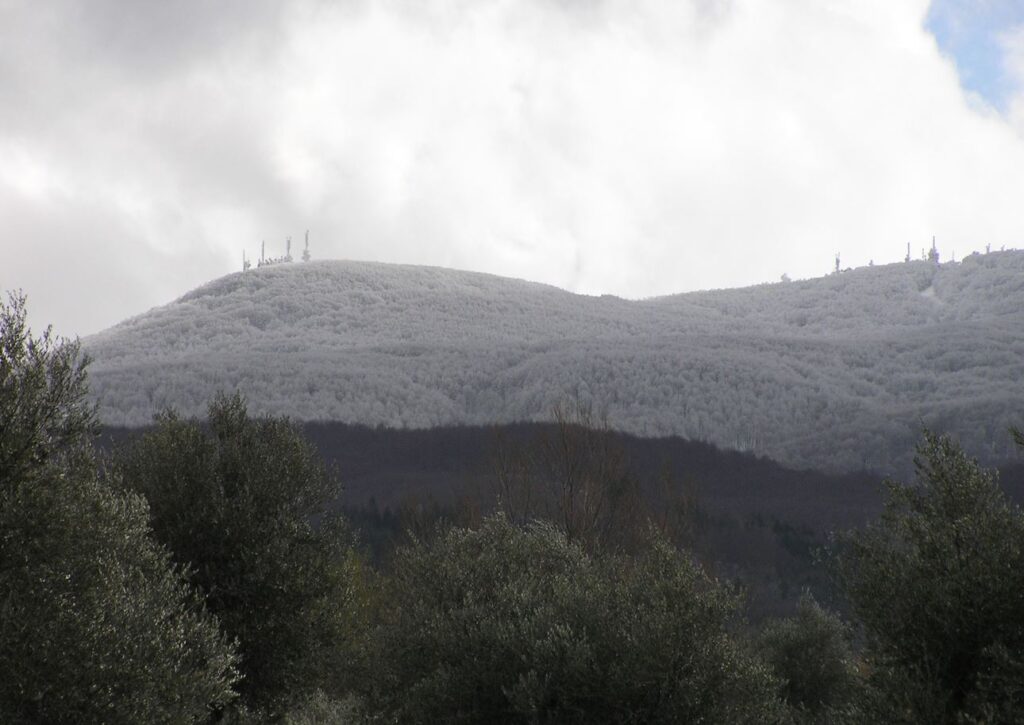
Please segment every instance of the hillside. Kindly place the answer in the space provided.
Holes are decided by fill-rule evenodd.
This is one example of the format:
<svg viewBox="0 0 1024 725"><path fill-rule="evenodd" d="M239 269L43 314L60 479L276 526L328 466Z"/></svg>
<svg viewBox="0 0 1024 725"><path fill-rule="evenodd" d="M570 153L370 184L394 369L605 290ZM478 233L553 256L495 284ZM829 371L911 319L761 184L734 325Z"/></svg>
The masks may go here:
<svg viewBox="0 0 1024 725"><path fill-rule="evenodd" d="M94 360L90 380L107 424L144 425L156 410L171 404L186 414L199 414L215 390L242 390L255 411L287 414L299 419L415 427L544 419L554 399L577 390L606 407L613 426L637 435L678 435L766 455L786 464L834 470L906 470L922 424L957 434L971 453L994 464L1013 457L1006 428L1024 417L1024 252L1000 252L939 266L916 262L859 269L819 279L639 300L582 296L539 284L447 269L349 262L317 262L269 267L219 278L170 303L83 340Z"/></svg>

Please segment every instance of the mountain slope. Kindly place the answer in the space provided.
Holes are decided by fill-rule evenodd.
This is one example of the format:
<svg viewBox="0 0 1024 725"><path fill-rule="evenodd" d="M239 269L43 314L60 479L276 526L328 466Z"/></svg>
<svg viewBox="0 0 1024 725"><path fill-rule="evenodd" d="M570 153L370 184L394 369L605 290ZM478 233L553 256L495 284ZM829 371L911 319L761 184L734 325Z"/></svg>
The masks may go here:
<svg viewBox="0 0 1024 725"><path fill-rule="evenodd" d="M555 399L578 390L607 408L613 426L641 435L675 434L768 455L786 464L838 470L866 467L884 471L906 469L922 423L958 434L973 454L993 463L1012 455L1005 429L1024 415L1024 252L1002 252L939 266L919 262L866 268L814 280L631 301L608 296L585 297L540 284L445 269L348 262L319 262L278 266L230 275L83 341L94 360L91 380L105 422L126 426L148 422L154 411L171 404L186 414L200 413L215 390L242 390L255 411L284 413L303 420L333 420L404 427L542 419Z"/></svg>

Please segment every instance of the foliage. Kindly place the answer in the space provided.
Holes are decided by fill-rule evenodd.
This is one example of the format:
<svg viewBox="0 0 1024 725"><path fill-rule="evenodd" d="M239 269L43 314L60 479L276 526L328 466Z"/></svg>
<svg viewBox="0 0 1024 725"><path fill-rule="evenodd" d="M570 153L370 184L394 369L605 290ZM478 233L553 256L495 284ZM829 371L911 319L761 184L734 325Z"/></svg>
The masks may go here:
<svg viewBox="0 0 1024 725"><path fill-rule="evenodd" d="M339 492L337 481L326 472L309 443L284 419L250 418L242 398L219 396L209 407L208 425L179 419L172 411L161 415L154 429L116 452L113 475L123 484L145 495L150 503L152 529L180 564L190 566L190 580L203 592L208 608L218 616L225 631L239 640L244 678L239 689L248 706L271 714L320 687L329 692L338 687L352 593L350 576L356 563L351 554L350 538L343 521L325 510Z"/></svg>
<svg viewBox="0 0 1024 725"><path fill-rule="evenodd" d="M224 707L234 696L230 686L237 677L234 651L181 575L171 567L167 554L150 539L145 502L139 497L112 491L86 471L63 471L50 467L24 480L6 483L0 495L0 644L0 719L4 722L161 723L204 722L212 707Z"/></svg>
<svg viewBox="0 0 1024 725"><path fill-rule="evenodd" d="M96 428L95 407L89 404L86 371L90 359L81 353L79 343L54 337L49 327L36 339L27 326L24 294L10 294L8 304L0 303L0 482L18 479L27 472L45 463L62 448L85 441Z"/></svg>
<svg viewBox="0 0 1024 725"><path fill-rule="evenodd" d="M359 723L367 722L363 716L358 702L351 698L339 700L329 698L321 691L316 691L286 714L283 720L284 725L355 725Z"/></svg>
<svg viewBox="0 0 1024 725"><path fill-rule="evenodd" d="M797 723L821 723L858 722L856 708L861 684L850 641L851 634L848 627L836 616L824 610L807 594L800 600L794 617L767 622L757 636L757 649L782 683L781 696L792 709Z"/></svg>
<svg viewBox="0 0 1024 725"><path fill-rule="evenodd" d="M0 304L0 448L3 452L3 468L0 472L0 722L177 723L207 720L211 708L223 707L234 695L230 686L236 678L234 651L164 551L150 538L147 507L141 497L112 490L97 480L95 460L81 446L91 429L91 410L85 404L85 360L78 356L76 345L49 337L33 339L25 324L24 298L13 298L10 307Z"/></svg>
<svg viewBox="0 0 1024 725"><path fill-rule="evenodd" d="M950 440L927 432L917 460L919 485L911 488L891 484L886 509L879 523L847 536L838 564L854 612L867 633L867 652L878 706L891 719L909 722L1019 722L1024 720L1024 654L1024 514L1008 501L998 486L994 474L979 467Z"/></svg>
<svg viewBox="0 0 1024 725"><path fill-rule="evenodd" d="M593 557L548 523L522 529L499 517L486 519L478 530L451 529L430 543L419 542L398 551L385 592L386 609L366 645L367 675L363 681L368 705L386 717L402 723L463 722L540 723L713 722L748 723L774 722L780 713L772 676L738 647L726 629L736 605L735 598L662 540L654 540L639 558Z"/></svg>

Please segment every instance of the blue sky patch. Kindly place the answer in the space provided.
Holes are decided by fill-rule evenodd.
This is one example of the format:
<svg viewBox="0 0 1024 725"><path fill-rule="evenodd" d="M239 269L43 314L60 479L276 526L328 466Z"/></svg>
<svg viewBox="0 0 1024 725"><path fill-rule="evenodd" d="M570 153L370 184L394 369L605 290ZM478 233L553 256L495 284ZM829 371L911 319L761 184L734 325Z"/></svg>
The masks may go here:
<svg viewBox="0 0 1024 725"><path fill-rule="evenodd" d="M1013 82L1004 71L1002 49L998 38L1002 33L1024 23L1024 0L933 0L926 21L926 28L934 34L942 51L955 59L963 87L977 93L998 109L1005 110L1006 101L1013 90Z"/></svg>

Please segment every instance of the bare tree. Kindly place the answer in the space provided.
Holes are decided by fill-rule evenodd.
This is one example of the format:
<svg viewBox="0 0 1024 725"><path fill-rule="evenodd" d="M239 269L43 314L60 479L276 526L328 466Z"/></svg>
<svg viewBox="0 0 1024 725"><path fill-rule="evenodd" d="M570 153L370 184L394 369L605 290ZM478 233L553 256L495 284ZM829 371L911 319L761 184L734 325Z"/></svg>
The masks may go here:
<svg viewBox="0 0 1024 725"><path fill-rule="evenodd" d="M685 476L678 480L674 475L667 461L662 467L657 479L655 489L652 493L653 501L651 507L650 520L668 540L681 547L692 548L696 542L699 511L699 486L697 480L691 476Z"/></svg>
<svg viewBox="0 0 1024 725"><path fill-rule="evenodd" d="M522 524L535 519L545 519L556 523L571 541L578 542L588 549L624 545L636 534L643 519L638 482L631 473L625 448L620 437L610 426L606 414L596 414L592 404L578 394L561 400L552 407L552 421L530 445L500 445L496 463L499 506L514 523Z"/></svg>

